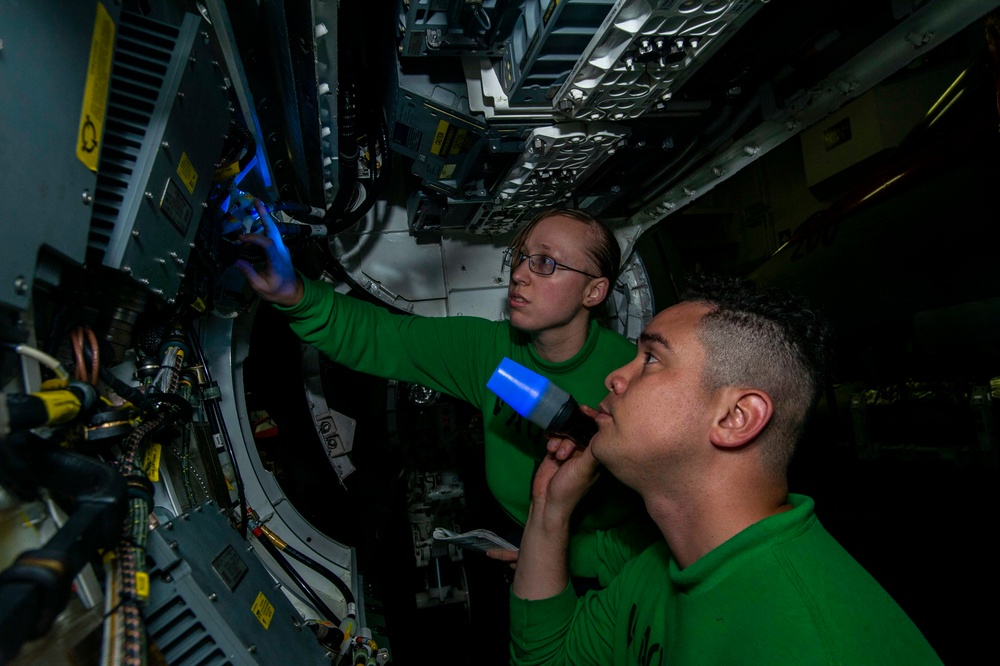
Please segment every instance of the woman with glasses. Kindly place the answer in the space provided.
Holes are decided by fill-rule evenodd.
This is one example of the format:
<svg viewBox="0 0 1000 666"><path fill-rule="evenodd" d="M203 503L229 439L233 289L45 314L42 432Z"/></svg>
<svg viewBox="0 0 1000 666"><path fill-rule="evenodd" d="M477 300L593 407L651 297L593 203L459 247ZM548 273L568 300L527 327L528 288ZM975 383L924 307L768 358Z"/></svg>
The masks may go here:
<svg viewBox="0 0 1000 666"><path fill-rule="evenodd" d="M255 202L267 233L243 235L240 239L264 249L268 263L259 271L243 260L236 263L254 289L287 317L294 333L338 363L367 374L416 383L468 401L481 410L484 422L486 473L489 489L519 528L526 523L533 473L546 451L545 435L499 400L485 385L504 356L541 374L571 394L581 404L596 406L607 394L604 377L636 356L633 342L598 324L594 316L606 301L619 271L620 249L610 229L582 211L563 209L540 214L519 231L504 254L504 264L510 267L508 322L469 317L425 317L396 313L336 292L331 284L304 278L293 269L287 249L261 202ZM622 560L656 534L632 525L648 526L638 495L607 474L577 510L578 521L570 546L570 573L578 581L594 580L601 586ZM500 559L516 562L516 552L491 554Z"/></svg>

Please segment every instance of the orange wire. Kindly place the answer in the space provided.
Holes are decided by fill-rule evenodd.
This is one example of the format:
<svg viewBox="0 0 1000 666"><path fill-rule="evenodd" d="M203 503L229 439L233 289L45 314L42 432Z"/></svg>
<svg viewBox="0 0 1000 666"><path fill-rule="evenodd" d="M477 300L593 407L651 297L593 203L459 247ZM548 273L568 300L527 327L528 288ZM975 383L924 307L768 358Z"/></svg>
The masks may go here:
<svg viewBox="0 0 1000 666"><path fill-rule="evenodd" d="M98 374L100 358L99 355L99 348L96 336L92 329L86 326L85 331L87 335L91 352L92 367L91 368L91 378L90 382L92 385L96 385L98 380Z"/></svg>
<svg viewBox="0 0 1000 666"><path fill-rule="evenodd" d="M80 381L86 381L86 373L83 355L83 335L80 327L76 327L71 333L71 338L75 362L74 369L75 378Z"/></svg>

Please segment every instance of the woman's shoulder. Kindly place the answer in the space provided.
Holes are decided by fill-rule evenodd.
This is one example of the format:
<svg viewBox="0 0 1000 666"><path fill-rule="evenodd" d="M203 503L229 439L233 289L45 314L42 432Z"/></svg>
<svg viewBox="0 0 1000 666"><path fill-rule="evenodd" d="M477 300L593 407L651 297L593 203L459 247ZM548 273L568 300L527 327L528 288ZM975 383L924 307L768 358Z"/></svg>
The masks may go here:
<svg viewBox="0 0 1000 666"><path fill-rule="evenodd" d="M636 344L631 340L618 332L601 325L595 325L592 329L591 335L597 336L597 348L606 353L610 350L628 355L629 357L634 356L636 349Z"/></svg>

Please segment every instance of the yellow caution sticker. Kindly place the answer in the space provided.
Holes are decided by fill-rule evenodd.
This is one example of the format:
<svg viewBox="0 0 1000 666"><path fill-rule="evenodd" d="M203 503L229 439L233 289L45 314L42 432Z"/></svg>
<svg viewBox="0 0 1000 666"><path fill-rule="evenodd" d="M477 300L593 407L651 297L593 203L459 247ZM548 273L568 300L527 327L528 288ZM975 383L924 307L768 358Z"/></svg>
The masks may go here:
<svg viewBox="0 0 1000 666"><path fill-rule="evenodd" d="M268 629L270 622L273 617L275 610L272 604L266 598L261 591L253 604L251 609L253 613L261 623L265 629Z"/></svg>
<svg viewBox="0 0 1000 666"><path fill-rule="evenodd" d="M177 173L188 190L189 194L193 194L198 179L198 175L192 163L186 154L182 152L180 163L178 164Z"/></svg>
<svg viewBox="0 0 1000 666"><path fill-rule="evenodd" d="M143 470L150 481L155 483L159 481L159 475L158 471L160 463L162 448L160 444L154 443L149 445L146 451L143 464Z"/></svg>
<svg viewBox="0 0 1000 666"><path fill-rule="evenodd" d="M136 592L139 597L143 599L148 599L150 590L149 579L148 573L139 571L141 572L136 572L135 576Z"/></svg>
<svg viewBox="0 0 1000 666"><path fill-rule="evenodd" d="M547 25L559 3L559 0L551 0L543 16L543 25Z"/></svg>
<svg viewBox="0 0 1000 666"><path fill-rule="evenodd" d="M238 161L234 161L216 169L213 177L215 181L219 182L227 180L238 175L240 171L240 165Z"/></svg>
<svg viewBox="0 0 1000 666"><path fill-rule="evenodd" d="M441 155L443 146L450 127L449 123L443 120L440 120L437 127L431 149L431 153L437 155Z"/></svg>
<svg viewBox="0 0 1000 666"><path fill-rule="evenodd" d="M107 102L115 34L115 24L107 10L98 2L90 53L76 148L76 156L89 169L96 173L107 108Z"/></svg>
<svg viewBox="0 0 1000 666"><path fill-rule="evenodd" d="M442 168L439 178L442 179L447 179L452 177L454 173L456 168L456 164L445 164Z"/></svg>
<svg viewBox="0 0 1000 666"><path fill-rule="evenodd" d="M459 129L456 133L448 152L449 155L456 155L463 151L468 135L468 130L464 129Z"/></svg>

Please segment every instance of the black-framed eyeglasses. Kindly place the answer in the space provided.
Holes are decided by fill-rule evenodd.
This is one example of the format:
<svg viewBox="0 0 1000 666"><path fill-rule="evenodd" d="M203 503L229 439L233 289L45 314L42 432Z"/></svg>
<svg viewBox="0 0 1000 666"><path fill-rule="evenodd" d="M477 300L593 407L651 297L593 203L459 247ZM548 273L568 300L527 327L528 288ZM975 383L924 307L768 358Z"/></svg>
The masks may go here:
<svg viewBox="0 0 1000 666"><path fill-rule="evenodd" d="M527 255L519 251L516 252L508 248L504 251L503 260L503 265L516 269L526 258L528 261L528 267L534 273L545 276L552 275L557 268L577 272L593 279L599 277L583 271L557 262L550 256L543 254L537 254Z"/></svg>

